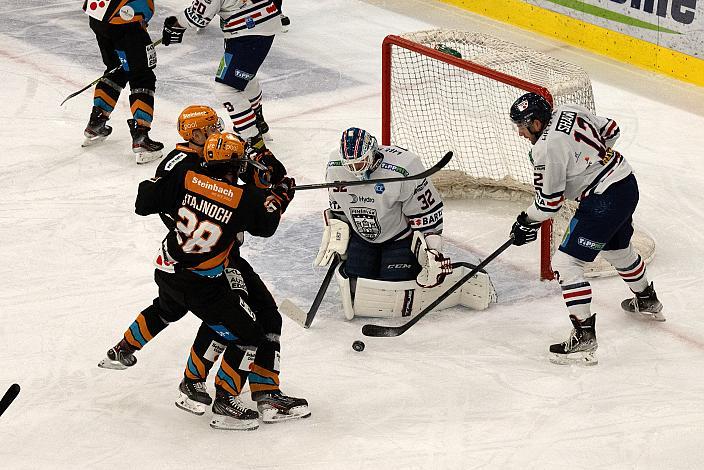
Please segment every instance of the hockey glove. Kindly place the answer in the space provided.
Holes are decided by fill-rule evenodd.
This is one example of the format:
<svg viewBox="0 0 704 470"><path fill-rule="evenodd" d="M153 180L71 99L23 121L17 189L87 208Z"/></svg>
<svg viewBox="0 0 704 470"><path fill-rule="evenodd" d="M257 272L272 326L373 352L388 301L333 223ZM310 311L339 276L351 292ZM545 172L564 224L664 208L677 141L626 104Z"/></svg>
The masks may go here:
<svg viewBox="0 0 704 470"><path fill-rule="evenodd" d="M270 189L270 195L266 198L265 205L268 212L274 212L278 209L282 215L283 214L293 198L295 194L295 179L288 177L284 177L281 182Z"/></svg>
<svg viewBox="0 0 704 470"><path fill-rule="evenodd" d="M257 161L269 169L265 171L253 168L250 180L258 187L264 189L282 182L287 172L283 164L275 157L271 151L267 149L259 150L250 147L250 150L246 158Z"/></svg>
<svg viewBox="0 0 704 470"><path fill-rule="evenodd" d="M532 242L536 240L538 231L541 225L541 222L531 221L526 213L522 212L518 216L516 221L513 225L510 234L514 245L519 246Z"/></svg>
<svg viewBox="0 0 704 470"><path fill-rule="evenodd" d="M168 46L170 44L174 44L181 43L185 32L186 28L179 25L176 16L170 16L165 19L163 28L162 37L162 42L164 46Z"/></svg>

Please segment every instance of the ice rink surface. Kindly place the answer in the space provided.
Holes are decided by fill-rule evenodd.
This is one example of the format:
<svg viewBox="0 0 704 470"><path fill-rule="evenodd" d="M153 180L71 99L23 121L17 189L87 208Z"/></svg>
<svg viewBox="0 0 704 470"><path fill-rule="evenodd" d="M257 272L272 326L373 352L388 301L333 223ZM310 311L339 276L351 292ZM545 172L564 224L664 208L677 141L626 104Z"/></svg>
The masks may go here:
<svg viewBox="0 0 704 470"><path fill-rule="evenodd" d="M593 310L598 312L599 366L589 368L557 366L548 362L547 345L566 339L570 327L557 284L537 282L536 247L512 247L488 267L501 301L482 313L458 308L431 314L399 338L365 338L366 350L359 354L350 348L366 320L343 321L334 283L310 331L284 318L281 379L284 392L310 400L311 419L266 426L249 433L211 430L208 417L185 414L172 405L198 322L192 315L169 327L138 354L139 364L123 373L96 368L96 364L155 295L150 258L165 232L157 217L141 218L132 212L138 182L153 175L157 163L136 166L130 147L126 92L112 116L113 134L101 147L80 148L91 105L90 90L59 108L61 99L103 74L98 49L78 1L4 1L0 6L0 112L2 116L0 235L3 262L0 268L0 393L16 381L23 391L0 419L0 466L4 469L68 468L427 469L704 469L704 280L704 211L702 207L704 90L640 70L430 1L288 0L283 8L292 21L290 32L278 36L260 75L264 92L264 110L275 140L269 145L300 184L321 182L326 160L342 130L352 125L380 130L380 44L385 35L432 28L455 28L486 32L584 66L592 78L598 112L618 120L623 134L617 146L636 170L642 194L635 221L656 238L657 254L649 269L669 321L656 324L629 317L618 306L629 291L619 278L595 279ZM245 254L280 300L287 297L307 309L325 272L311 267L321 234L320 213L327 201L325 191L299 192L274 238L247 240ZM182 46L159 47L158 86L152 136L171 148L178 139L174 124L178 111L192 103L217 104L209 91L222 49L221 33L214 23L197 36L188 36ZM445 232L457 259L478 260L505 241L519 205L450 202L445 215ZM186 6L180 0L159 0L150 33L157 39L164 17Z"/></svg>

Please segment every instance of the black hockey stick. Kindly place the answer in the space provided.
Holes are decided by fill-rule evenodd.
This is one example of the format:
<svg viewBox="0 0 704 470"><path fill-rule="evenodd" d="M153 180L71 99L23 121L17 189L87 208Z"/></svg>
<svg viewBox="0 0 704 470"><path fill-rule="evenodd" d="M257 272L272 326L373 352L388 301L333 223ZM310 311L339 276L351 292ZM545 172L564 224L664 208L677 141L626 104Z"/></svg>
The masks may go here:
<svg viewBox="0 0 704 470"><path fill-rule="evenodd" d="M513 244L513 236L468 273L454 284L434 301L408 322L399 326L389 326L368 324L363 326L362 331L363 335L373 337L391 337L400 336L409 329L444 300L480 271L501 253ZM462 263L453 263L453 267L464 264Z"/></svg>
<svg viewBox="0 0 704 470"><path fill-rule="evenodd" d="M345 181L337 181L329 183L323 183L303 185L294 186L296 191L313 189L336 188L340 188L349 186L353 186L373 184L394 182L408 180L413 180L427 178L441 169L450 161L453 155L453 151L449 151L434 165L430 168L422 172L415 175L410 175L406 177L396 177L377 179Z"/></svg>
<svg viewBox="0 0 704 470"><path fill-rule="evenodd" d="M0 417L5 411L12 403L18 395L20 391L20 386L17 384L12 384L8 389L0 401Z"/></svg>
<svg viewBox="0 0 704 470"><path fill-rule="evenodd" d="M280 311L307 329L311 326L312 322L315 317L336 269L341 260L339 254L336 253L316 295L310 309L306 313L292 302L288 298L284 300L279 307Z"/></svg>
<svg viewBox="0 0 704 470"><path fill-rule="evenodd" d="M67 96L60 104L62 107L64 103L95 85L102 79L122 68L124 64L121 64L115 67L79 90ZM162 43L162 39L161 38L151 44L152 48Z"/></svg>

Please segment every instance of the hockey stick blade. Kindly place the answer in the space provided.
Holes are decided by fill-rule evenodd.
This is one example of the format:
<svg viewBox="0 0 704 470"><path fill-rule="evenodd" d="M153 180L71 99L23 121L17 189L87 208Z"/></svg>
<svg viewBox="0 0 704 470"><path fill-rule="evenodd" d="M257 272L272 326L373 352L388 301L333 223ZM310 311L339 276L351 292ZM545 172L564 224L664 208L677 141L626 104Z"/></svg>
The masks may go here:
<svg viewBox="0 0 704 470"><path fill-rule="evenodd" d="M0 401L0 417L12 403L18 395L20 391L20 386L15 383L10 386Z"/></svg>
<svg viewBox="0 0 704 470"><path fill-rule="evenodd" d="M296 191L315 189L340 188L351 186L396 182L400 181L424 179L432 175L444 167L451 159L453 155L453 151L449 151L434 165L430 168L418 174L405 177L397 177L376 179L347 181L337 181L329 183L323 183L303 185L299 185L295 187Z"/></svg>
<svg viewBox="0 0 704 470"><path fill-rule="evenodd" d="M82 93L93 86L97 83L102 79L122 68L123 64L121 64L115 67L79 90L75 92L70 94L60 103L60 107L64 105L67 101ZM155 47L163 42L161 38L151 44L151 46Z"/></svg>
<svg viewBox="0 0 704 470"><path fill-rule="evenodd" d="M510 238L496 250L464 276L454 284L446 291L409 321L403 325L397 326L389 326L368 324L363 326L362 331L363 335L371 337L393 337L400 336L409 329L427 314L486 266L501 253L513 244L513 238ZM464 265L464 263L453 263L453 267Z"/></svg>
<svg viewBox="0 0 704 470"><path fill-rule="evenodd" d="M283 300L279 308L280 311L307 330L311 325L315 317L336 269L341 260L338 254L335 255L332 261L310 308L307 313L301 309L288 299Z"/></svg>

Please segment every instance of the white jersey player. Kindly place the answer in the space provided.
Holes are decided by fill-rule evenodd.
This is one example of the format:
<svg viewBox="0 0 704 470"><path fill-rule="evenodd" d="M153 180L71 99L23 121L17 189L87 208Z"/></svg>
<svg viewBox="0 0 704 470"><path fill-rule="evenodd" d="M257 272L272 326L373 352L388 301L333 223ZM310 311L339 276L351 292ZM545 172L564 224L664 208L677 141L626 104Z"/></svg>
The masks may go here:
<svg viewBox="0 0 704 470"><path fill-rule="evenodd" d="M534 168L535 198L533 204L518 216L511 233L517 246L536 240L540 222L553 217L568 197L580 203L557 253L553 259L553 268L561 284L562 294L574 328L567 341L549 346L555 361L561 363L576 360L591 364L597 363L594 354L597 348L595 328L595 315L591 311L591 286L584 276L584 265L594 260L599 252L613 265L636 297L621 302L622 309L631 312L638 312L656 320L665 320L661 313L662 305L658 300L652 284L647 280L645 264L631 244L633 231L632 216L639 198L637 181L628 162L613 146L620 135L618 124L611 119L599 116L580 106L568 104L557 107L554 111L546 99L535 93L526 93L511 106L510 115L521 136L530 140L533 145L531 157Z"/></svg>
<svg viewBox="0 0 704 470"><path fill-rule="evenodd" d="M326 212L323 242L315 262L317 266L327 265L335 252L345 259L336 273L346 318L351 319L356 315L385 317L410 316L434 300L463 274L463 269L452 270L450 259L442 255L443 202L440 194L429 179L415 179L411 177L425 170L418 156L398 146L379 146L375 138L364 129L350 128L343 132L339 152L333 155L327 165L326 178L327 182L348 181L353 177L363 180L369 180L369 184L329 189L330 209ZM481 273L439 307L444 308L461 303L474 308L486 308L494 297L494 291L487 274ZM409 177L405 180L394 182L374 181L396 177Z"/></svg>
<svg viewBox="0 0 704 470"><path fill-rule="evenodd" d="M225 50L215 77L215 92L230 116L235 133L259 149L264 146L263 137L270 129L264 119L261 104L262 94L260 85L256 75L271 48L276 33L280 32L282 27L280 11L272 0L193 0L190 6L176 16L167 17L164 23L163 34L163 45L181 43L186 29L198 30L206 27L216 16L220 16L220 27L225 37Z"/></svg>

